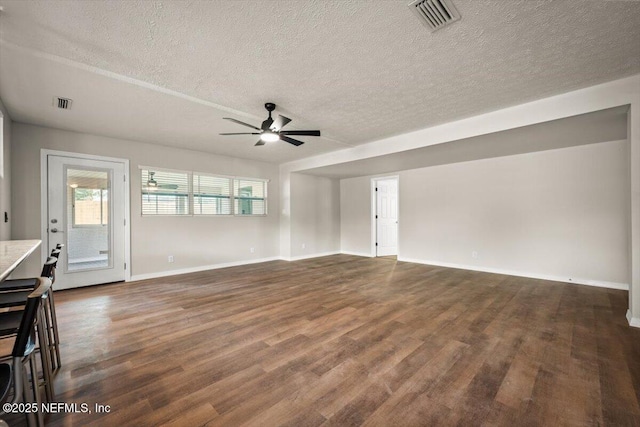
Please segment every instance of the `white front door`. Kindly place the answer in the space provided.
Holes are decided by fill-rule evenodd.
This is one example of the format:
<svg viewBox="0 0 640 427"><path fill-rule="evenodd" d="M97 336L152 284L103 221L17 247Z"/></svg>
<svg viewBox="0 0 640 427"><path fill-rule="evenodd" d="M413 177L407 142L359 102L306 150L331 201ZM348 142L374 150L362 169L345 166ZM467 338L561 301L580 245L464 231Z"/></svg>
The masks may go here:
<svg viewBox="0 0 640 427"><path fill-rule="evenodd" d="M123 163L53 155L47 155L47 247L49 251L59 243L65 244L56 271L56 289L64 289L90 285L121 281L125 280L125 171Z"/></svg>
<svg viewBox="0 0 640 427"><path fill-rule="evenodd" d="M377 237L376 242L376 256L397 255L398 217L398 182L397 178L376 180L376 233Z"/></svg>

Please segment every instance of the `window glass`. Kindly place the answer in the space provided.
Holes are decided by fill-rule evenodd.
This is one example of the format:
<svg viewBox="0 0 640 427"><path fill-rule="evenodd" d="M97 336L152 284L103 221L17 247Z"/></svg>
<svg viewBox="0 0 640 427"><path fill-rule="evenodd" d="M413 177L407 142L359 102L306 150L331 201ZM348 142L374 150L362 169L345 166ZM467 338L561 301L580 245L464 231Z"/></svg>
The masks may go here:
<svg viewBox="0 0 640 427"><path fill-rule="evenodd" d="M199 215L231 215L231 178L225 178L198 174L194 174L193 178L194 214Z"/></svg>
<svg viewBox="0 0 640 427"><path fill-rule="evenodd" d="M262 180L238 179L234 179L235 215L266 215L266 182Z"/></svg>

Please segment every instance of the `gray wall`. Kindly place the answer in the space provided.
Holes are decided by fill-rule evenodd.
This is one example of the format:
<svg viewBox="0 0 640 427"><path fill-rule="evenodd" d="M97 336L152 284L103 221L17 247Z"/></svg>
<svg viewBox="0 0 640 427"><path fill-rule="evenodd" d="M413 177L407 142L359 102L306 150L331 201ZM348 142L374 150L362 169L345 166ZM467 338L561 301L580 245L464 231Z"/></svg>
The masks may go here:
<svg viewBox="0 0 640 427"><path fill-rule="evenodd" d="M291 257L295 257L332 252L338 252L340 248L340 189L338 180L295 173L291 173L290 180L291 214L290 218L291 236Z"/></svg>
<svg viewBox="0 0 640 427"><path fill-rule="evenodd" d="M40 153L42 148L57 150L130 159L130 166L132 275L153 274L174 270L193 268L231 262L239 262L279 256L279 202L278 167L272 164L136 142L103 137L36 126L14 123L12 131L12 169L13 189L12 207L14 216L13 235L15 239L40 238ZM268 190L268 217L141 217L141 182L139 165L269 179ZM22 275L35 274L39 271L39 259L30 259L18 273ZM174 255L176 261L170 264L167 260L168 255ZM255 253L250 253L250 247L255 248Z"/></svg>
<svg viewBox="0 0 640 427"><path fill-rule="evenodd" d="M371 189L371 177L357 177L359 178L344 179L340 181L340 193L341 251L347 253L366 256L373 256L371 248L371 237L372 231L371 218L372 212Z"/></svg>
<svg viewBox="0 0 640 427"><path fill-rule="evenodd" d="M11 204L11 132L12 121L0 99L0 112L3 117L3 129L0 130L3 134L2 161L2 167L0 167L0 240L9 240L11 237L11 225L12 221ZM6 211L9 215L10 221L7 223L4 222L4 214Z"/></svg>
<svg viewBox="0 0 640 427"><path fill-rule="evenodd" d="M628 264L629 212L628 187L628 142L618 141L411 170L400 172L399 245L399 258L421 262L509 272L516 274L544 276L600 283L629 284ZM371 220L370 177L341 180L341 243L343 252L371 252ZM477 259L471 255L474 251L478 253Z"/></svg>

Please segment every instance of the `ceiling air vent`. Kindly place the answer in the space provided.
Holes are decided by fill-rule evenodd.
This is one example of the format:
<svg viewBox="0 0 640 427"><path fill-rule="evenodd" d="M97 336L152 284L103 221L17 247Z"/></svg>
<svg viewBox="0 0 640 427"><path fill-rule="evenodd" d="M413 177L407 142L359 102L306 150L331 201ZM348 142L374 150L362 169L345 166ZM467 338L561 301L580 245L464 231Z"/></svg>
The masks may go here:
<svg viewBox="0 0 640 427"><path fill-rule="evenodd" d="M72 100L70 99L58 97L54 97L53 102L55 107L56 105L58 109L63 109L67 110L71 108Z"/></svg>
<svg viewBox="0 0 640 427"><path fill-rule="evenodd" d="M460 15L450 0L418 0L411 2L408 6L432 32L442 28L460 19Z"/></svg>

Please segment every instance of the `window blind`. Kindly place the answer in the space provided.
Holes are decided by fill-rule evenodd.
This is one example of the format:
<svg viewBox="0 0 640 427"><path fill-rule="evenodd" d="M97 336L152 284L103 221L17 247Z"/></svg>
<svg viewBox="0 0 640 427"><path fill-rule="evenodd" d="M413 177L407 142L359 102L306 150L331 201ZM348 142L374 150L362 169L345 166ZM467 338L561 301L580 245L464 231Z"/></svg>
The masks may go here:
<svg viewBox="0 0 640 427"><path fill-rule="evenodd" d="M141 167L142 215L220 215L259 216L267 215L267 180L262 179L225 177L193 172L165 170L146 167Z"/></svg>
<svg viewBox="0 0 640 427"><path fill-rule="evenodd" d="M234 211L236 215L266 215L266 202L267 194L266 181L262 180L242 179L234 179Z"/></svg>
<svg viewBox="0 0 640 427"><path fill-rule="evenodd" d="M186 172L180 172L145 169L141 169L142 199L142 215L190 215L190 174Z"/></svg>
<svg viewBox="0 0 640 427"><path fill-rule="evenodd" d="M231 179L229 178L198 174L193 174L193 195L194 215L232 215L231 209L232 207L231 200Z"/></svg>

